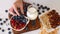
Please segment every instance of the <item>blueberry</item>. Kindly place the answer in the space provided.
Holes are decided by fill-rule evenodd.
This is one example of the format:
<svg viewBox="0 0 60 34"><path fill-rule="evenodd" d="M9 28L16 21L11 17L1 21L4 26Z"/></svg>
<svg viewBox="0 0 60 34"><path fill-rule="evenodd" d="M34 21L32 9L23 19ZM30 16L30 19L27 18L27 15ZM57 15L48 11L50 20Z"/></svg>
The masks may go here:
<svg viewBox="0 0 60 34"><path fill-rule="evenodd" d="M45 9L43 6L42 9Z"/></svg>
<svg viewBox="0 0 60 34"><path fill-rule="evenodd" d="M26 23L28 20L29 19L26 19Z"/></svg>
<svg viewBox="0 0 60 34"><path fill-rule="evenodd" d="M23 23L27 23L26 22L25 18L24 20L22 20Z"/></svg>
<svg viewBox="0 0 60 34"><path fill-rule="evenodd" d="M39 6L42 8L43 8L43 5Z"/></svg>
<svg viewBox="0 0 60 34"><path fill-rule="evenodd" d="M23 19L25 18L24 15L21 15L20 18Z"/></svg>
<svg viewBox="0 0 60 34"><path fill-rule="evenodd" d="M24 19L19 19L19 21L22 21Z"/></svg>
<svg viewBox="0 0 60 34"><path fill-rule="evenodd" d="M3 23L0 23L0 25L3 25Z"/></svg>
<svg viewBox="0 0 60 34"><path fill-rule="evenodd" d="M41 10L36 10L39 12Z"/></svg>
<svg viewBox="0 0 60 34"><path fill-rule="evenodd" d="M18 20L17 17L18 16L14 16L13 18L14 20Z"/></svg>
<svg viewBox="0 0 60 34"><path fill-rule="evenodd" d="M8 12L8 10L5 10L5 12Z"/></svg>
<svg viewBox="0 0 60 34"><path fill-rule="evenodd" d="M15 16L12 18L15 19L17 17Z"/></svg>
<svg viewBox="0 0 60 34"><path fill-rule="evenodd" d="M21 19L18 15L17 18L17 19Z"/></svg>
<svg viewBox="0 0 60 34"><path fill-rule="evenodd" d="M47 6L43 7L46 9L47 9Z"/></svg>
<svg viewBox="0 0 60 34"><path fill-rule="evenodd" d="M3 32L6 30L2 29L2 33Z"/></svg>
<svg viewBox="0 0 60 34"><path fill-rule="evenodd" d="M11 34L11 31L7 32L10 34Z"/></svg>
<svg viewBox="0 0 60 34"><path fill-rule="evenodd" d="M37 13L40 15L41 13L42 12Z"/></svg>
<svg viewBox="0 0 60 34"><path fill-rule="evenodd" d="M7 29L10 30L10 28Z"/></svg>
<svg viewBox="0 0 60 34"><path fill-rule="evenodd" d="M50 8L47 8L47 10L50 10Z"/></svg>
<svg viewBox="0 0 60 34"><path fill-rule="evenodd" d="M46 11L43 10L42 12L44 13Z"/></svg>
<svg viewBox="0 0 60 34"><path fill-rule="evenodd" d="M0 21L2 21L2 18L0 18Z"/></svg>
<svg viewBox="0 0 60 34"><path fill-rule="evenodd" d="M36 5L39 6L39 4Z"/></svg>
<svg viewBox="0 0 60 34"><path fill-rule="evenodd" d="M6 21L3 21L3 23L6 23Z"/></svg>
<svg viewBox="0 0 60 34"><path fill-rule="evenodd" d="M6 18L6 22L8 19L9 18Z"/></svg>
<svg viewBox="0 0 60 34"><path fill-rule="evenodd" d="M38 10L42 8L40 7L38 7Z"/></svg>

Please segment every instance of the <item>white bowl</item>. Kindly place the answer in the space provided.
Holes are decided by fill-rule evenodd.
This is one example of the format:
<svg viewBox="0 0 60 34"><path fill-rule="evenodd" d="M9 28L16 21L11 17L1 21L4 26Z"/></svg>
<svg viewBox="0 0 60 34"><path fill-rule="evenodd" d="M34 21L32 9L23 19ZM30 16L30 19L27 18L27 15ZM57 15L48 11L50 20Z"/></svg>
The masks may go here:
<svg viewBox="0 0 60 34"><path fill-rule="evenodd" d="M27 17L31 20L35 20L37 18L38 14L37 9L31 5L29 7L28 5L27 13Z"/></svg>

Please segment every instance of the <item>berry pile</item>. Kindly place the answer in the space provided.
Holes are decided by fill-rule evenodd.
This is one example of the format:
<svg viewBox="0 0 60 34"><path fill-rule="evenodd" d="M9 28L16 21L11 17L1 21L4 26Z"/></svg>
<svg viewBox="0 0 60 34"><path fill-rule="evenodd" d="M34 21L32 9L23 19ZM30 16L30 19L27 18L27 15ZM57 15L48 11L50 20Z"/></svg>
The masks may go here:
<svg viewBox="0 0 60 34"><path fill-rule="evenodd" d="M24 27L26 24L28 20L29 19L27 19L22 15L20 16L15 16L11 19L10 23L11 21L11 25L13 28L18 30Z"/></svg>

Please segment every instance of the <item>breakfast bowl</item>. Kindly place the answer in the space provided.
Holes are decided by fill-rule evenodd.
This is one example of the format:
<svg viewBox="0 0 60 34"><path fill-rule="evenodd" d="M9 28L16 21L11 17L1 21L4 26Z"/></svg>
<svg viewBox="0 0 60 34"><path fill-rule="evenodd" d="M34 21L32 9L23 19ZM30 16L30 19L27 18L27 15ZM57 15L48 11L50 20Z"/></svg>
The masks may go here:
<svg viewBox="0 0 60 34"><path fill-rule="evenodd" d="M16 31L21 31L26 27L29 22L29 20L26 16L20 15L22 16L12 16L10 20L11 28Z"/></svg>
<svg viewBox="0 0 60 34"><path fill-rule="evenodd" d="M29 5L31 6L28 6L27 11L27 17L31 20L35 20L37 18L38 14L37 10L33 5Z"/></svg>

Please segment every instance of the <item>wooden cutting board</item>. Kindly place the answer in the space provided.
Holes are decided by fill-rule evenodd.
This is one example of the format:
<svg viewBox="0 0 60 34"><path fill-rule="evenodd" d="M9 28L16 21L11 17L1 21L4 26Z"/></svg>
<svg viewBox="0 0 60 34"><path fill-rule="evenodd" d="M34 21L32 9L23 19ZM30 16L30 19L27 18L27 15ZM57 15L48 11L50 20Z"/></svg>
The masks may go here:
<svg viewBox="0 0 60 34"><path fill-rule="evenodd" d="M30 20L29 24L27 25L25 29L19 32L16 32L14 29L13 31L15 34L27 32L35 30L40 28L41 27L40 22L38 16L36 20ZM25 11L24 12L26 17L26 12L28 11L26 11L28 6L32 4L24 3L24 6L25 10L24 8ZM10 13L9 15L8 15L10 19L12 16Z"/></svg>

